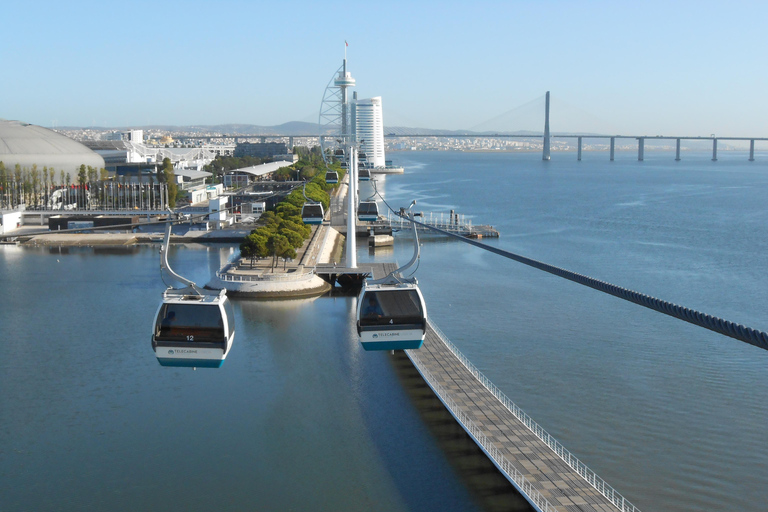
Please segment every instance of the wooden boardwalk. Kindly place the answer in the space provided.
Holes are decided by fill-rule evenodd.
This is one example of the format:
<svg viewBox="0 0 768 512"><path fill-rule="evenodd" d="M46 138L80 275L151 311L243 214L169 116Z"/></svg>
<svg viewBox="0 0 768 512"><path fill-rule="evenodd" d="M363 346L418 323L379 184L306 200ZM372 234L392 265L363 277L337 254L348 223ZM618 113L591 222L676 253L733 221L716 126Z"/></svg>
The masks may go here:
<svg viewBox="0 0 768 512"><path fill-rule="evenodd" d="M535 508L544 511L561 511L638 512L636 508L573 456L498 390L430 323L422 349L405 351L408 356L438 397L491 460Z"/></svg>

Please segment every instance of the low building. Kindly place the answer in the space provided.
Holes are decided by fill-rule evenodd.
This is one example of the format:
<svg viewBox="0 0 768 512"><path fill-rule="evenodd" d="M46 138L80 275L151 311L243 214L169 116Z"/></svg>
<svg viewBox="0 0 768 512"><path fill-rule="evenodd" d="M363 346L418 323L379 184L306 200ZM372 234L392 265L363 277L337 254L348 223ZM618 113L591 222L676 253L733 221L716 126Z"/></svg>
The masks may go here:
<svg viewBox="0 0 768 512"><path fill-rule="evenodd" d="M289 153L286 143L280 142L271 142L253 143L245 142L243 143L237 143L234 153L234 156L239 158L247 156L260 158L271 157L275 155L283 155Z"/></svg>
<svg viewBox="0 0 768 512"><path fill-rule="evenodd" d="M205 186L205 180L211 177L212 173L206 171L202 171L190 169L174 169L174 174L181 190L190 190L199 188Z"/></svg>
<svg viewBox="0 0 768 512"><path fill-rule="evenodd" d="M223 177L224 186L227 188L241 188L259 179L267 177L279 168L289 166L290 163L283 161L276 161L254 166L237 169L227 172Z"/></svg>

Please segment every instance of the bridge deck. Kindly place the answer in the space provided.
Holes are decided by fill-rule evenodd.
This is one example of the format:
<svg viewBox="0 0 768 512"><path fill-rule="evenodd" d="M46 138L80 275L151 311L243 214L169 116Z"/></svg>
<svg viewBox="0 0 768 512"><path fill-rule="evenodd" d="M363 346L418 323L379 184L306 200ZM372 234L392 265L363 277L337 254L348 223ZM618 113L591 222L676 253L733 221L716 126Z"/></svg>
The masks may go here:
<svg viewBox="0 0 768 512"><path fill-rule="evenodd" d="M440 399L508 479L540 510L615 512L619 510L637 510L568 453L564 456L575 462L576 467L583 467L597 484L605 487L608 494L617 497L617 507L563 460L557 453L522 421L473 374L430 325L421 350L406 350L408 356ZM549 435L537 426L540 432L553 442Z"/></svg>

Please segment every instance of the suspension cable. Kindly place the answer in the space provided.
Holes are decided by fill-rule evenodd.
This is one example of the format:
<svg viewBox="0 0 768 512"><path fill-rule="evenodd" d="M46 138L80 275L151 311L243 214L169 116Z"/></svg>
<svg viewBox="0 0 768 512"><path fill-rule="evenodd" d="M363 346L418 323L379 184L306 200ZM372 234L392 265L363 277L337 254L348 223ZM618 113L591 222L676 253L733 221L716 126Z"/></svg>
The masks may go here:
<svg viewBox="0 0 768 512"><path fill-rule="evenodd" d="M701 327L755 346L768 351L768 333L666 301L635 291L526 257L461 236L413 219L408 220L426 228L504 257L596 290ZM390 208L398 217L405 218L397 212Z"/></svg>

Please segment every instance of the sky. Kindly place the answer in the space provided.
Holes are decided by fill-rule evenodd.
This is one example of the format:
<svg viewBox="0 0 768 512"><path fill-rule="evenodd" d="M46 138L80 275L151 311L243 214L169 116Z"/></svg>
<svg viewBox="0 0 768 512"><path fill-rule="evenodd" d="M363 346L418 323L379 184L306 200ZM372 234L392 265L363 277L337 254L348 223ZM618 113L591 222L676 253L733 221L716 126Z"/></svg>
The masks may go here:
<svg viewBox="0 0 768 512"><path fill-rule="evenodd" d="M543 94L552 91L552 132L590 132L637 135L703 135L768 137L768 2L650 1L414 1L384 0L377 2L223 1L40 2L6 2L2 8L4 44L0 46L0 62L6 74L0 84L0 117L51 127L74 126L130 127L151 125L280 124L291 121L317 122L324 89L342 62L347 41L348 69L356 80L359 98L382 96L385 125L446 129L543 129Z"/></svg>

